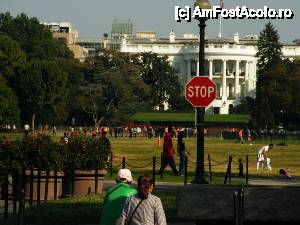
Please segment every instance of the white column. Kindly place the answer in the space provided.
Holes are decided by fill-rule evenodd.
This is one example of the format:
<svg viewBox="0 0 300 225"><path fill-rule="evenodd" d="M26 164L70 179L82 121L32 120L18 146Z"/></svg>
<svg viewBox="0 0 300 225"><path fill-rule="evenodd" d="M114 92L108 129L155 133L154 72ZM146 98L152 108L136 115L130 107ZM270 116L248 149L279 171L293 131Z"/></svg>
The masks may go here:
<svg viewBox="0 0 300 225"><path fill-rule="evenodd" d="M249 84L248 86L249 76L249 61L246 61L245 70L245 81L244 92L244 96L245 98L248 94L248 88Z"/></svg>
<svg viewBox="0 0 300 225"><path fill-rule="evenodd" d="M226 79L227 79L226 75L227 65L227 61L225 60L223 60L223 70L222 85L222 100L227 100L227 88Z"/></svg>
<svg viewBox="0 0 300 225"><path fill-rule="evenodd" d="M185 70L186 72L185 67L185 62L183 57L181 57L180 68L181 80L184 84L188 81L186 81Z"/></svg>
<svg viewBox="0 0 300 225"><path fill-rule="evenodd" d="M239 66L240 61L238 60L236 60L236 68L235 72L236 70L235 77L235 95L236 99L238 98L240 90L239 89L239 77L240 73Z"/></svg>
<svg viewBox="0 0 300 225"><path fill-rule="evenodd" d="M187 60L187 80L189 81L191 78L191 60Z"/></svg>
<svg viewBox="0 0 300 225"><path fill-rule="evenodd" d="M211 58L209 61L209 79L212 80L213 80L213 61Z"/></svg>
<svg viewBox="0 0 300 225"><path fill-rule="evenodd" d="M199 60L197 58L196 62L197 60L196 67L196 76L199 76L200 73L199 68Z"/></svg>
<svg viewBox="0 0 300 225"><path fill-rule="evenodd" d="M253 77L251 78L256 79L257 73L257 61L254 61L253 69L254 67Z"/></svg>

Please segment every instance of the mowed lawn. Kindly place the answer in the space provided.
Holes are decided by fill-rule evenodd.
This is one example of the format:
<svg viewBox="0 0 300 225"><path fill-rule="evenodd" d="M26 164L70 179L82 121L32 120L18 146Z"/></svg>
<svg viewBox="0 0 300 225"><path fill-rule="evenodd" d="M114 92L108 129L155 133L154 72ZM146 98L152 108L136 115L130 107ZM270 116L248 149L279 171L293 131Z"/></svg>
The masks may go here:
<svg viewBox="0 0 300 225"><path fill-rule="evenodd" d="M271 158L272 171L261 170L257 171L256 168L256 160L257 150L261 147L270 143L269 140L253 142L253 145L235 143L235 140L225 140L214 138L207 138L205 141L205 168L208 172L208 153L213 161L212 162L212 173L225 173L227 168L227 164L217 165L227 160L230 154L233 158L232 173L238 173L238 166L237 161L240 157L244 162L244 166L246 166L246 157L248 154L249 160L249 176L263 176L278 177L280 168L283 168L289 171L292 175L300 177L300 141L289 141L287 146L278 146L277 144L281 142L280 140L273 141L274 147L271 151L267 152L267 157ZM142 167L152 161L153 154L155 155L159 162L162 149L163 140L162 139L159 147L157 138L149 139L141 137L135 138L110 138L112 144L114 155L114 159L113 164L115 168L120 164L123 156L125 157L128 164L127 168L132 168L133 173L135 171L146 170L134 167ZM191 154L189 161L189 171L193 172L195 168L194 162L196 162L196 138L187 138L185 141L187 148ZM175 160L178 168L179 162L179 157L175 156ZM146 169L150 172L152 171L152 165L148 165ZM173 143L176 149L177 138L173 139ZM159 170L159 164L155 167ZM167 171L169 171L170 167L167 167Z"/></svg>

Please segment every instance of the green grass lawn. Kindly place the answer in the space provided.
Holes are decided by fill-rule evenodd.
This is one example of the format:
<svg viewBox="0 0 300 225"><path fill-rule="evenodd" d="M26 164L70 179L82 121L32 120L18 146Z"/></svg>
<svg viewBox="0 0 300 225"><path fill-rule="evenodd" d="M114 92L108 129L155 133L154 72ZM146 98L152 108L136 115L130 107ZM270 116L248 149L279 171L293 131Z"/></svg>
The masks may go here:
<svg viewBox="0 0 300 225"><path fill-rule="evenodd" d="M253 145L234 143L234 140L223 140L216 138L210 138L205 140L205 167L208 172L208 153L215 162L212 162L212 173L216 175L221 175L226 172L227 167L227 163L221 165L217 162L223 162L228 159L229 155L233 155L233 160L232 171L234 175L238 173L238 168L237 159L242 158L245 164L247 154L249 158L249 175L253 177L259 176L270 177L277 177L279 169L283 168L287 170L294 176L300 176L300 141L289 141L287 146L280 146L276 145L281 142L280 140L274 141L275 146L271 151L267 153L267 156L271 158L272 171L256 171L256 158L257 150L264 145L268 145L270 141L261 141L253 142ZM143 138L116 138L111 138L111 142L113 147L114 157L113 165L116 167L121 163L123 155L125 157L128 164L128 168L132 168L133 173L140 173L141 171L152 171L152 164L148 165L152 160L153 154L160 162L160 155L162 150L162 146L158 146L156 137L150 140ZM196 138L189 138L185 139L186 147L190 152L191 154L189 166L189 170L192 174L195 169L194 163L196 160ZM177 165L179 164L179 157L175 156L175 160ZM146 165L148 166L142 169L133 167L142 167ZM172 144L176 145L176 139L174 139ZM159 165L156 166L157 170L159 169ZM171 171L168 167L166 171Z"/></svg>
<svg viewBox="0 0 300 225"><path fill-rule="evenodd" d="M242 145L238 143L235 143L235 140L224 140L220 138L207 138L205 141L205 168L208 172L208 153L215 162L212 162L212 172L214 176L222 176L226 172L227 164L223 164L218 166L216 162L223 162L227 160L229 155L233 155L233 160L232 171L234 176L238 171L237 159L242 158L245 166L245 161L247 154L249 158L249 175L253 177L261 176L266 177L277 177L279 169L283 168L289 171L292 175L300 177L300 140L291 140L287 141L288 146L278 146L277 144L283 142L280 140L273 140L274 148L266 155L271 158L272 171L256 171L256 158L257 150L264 145L268 145L271 141L269 140L253 142L252 146L246 144ZM131 138L115 138L111 137L112 148L114 155L113 166L117 171L117 167L121 164L123 155L125 157L128 164L128 168L132 169L134 175L144 173L152 173L152 164L151 164L153 156L156 156L157 161L156 170L159 170L159 164L163 139L159 147L157 143L157 138L148 139L143 137ZM193 171L195 171L196 151L196 138L185 138L186 147L190 152L191 154L189 166L189 182L193 177ZM168 176L170 169L168 166L166 170L167 174L164 177L164 181L182 181L182 178L174 177L172 175ZM4 134L11 139L22 138L24 134ZM53 138L58 141L63 134L60 134ZM176 165L179 165L179 157L175 156ZM173 139L174 146L176 146L176 139ZM136 167L144 167L142 168L134 168Z"/></svg>

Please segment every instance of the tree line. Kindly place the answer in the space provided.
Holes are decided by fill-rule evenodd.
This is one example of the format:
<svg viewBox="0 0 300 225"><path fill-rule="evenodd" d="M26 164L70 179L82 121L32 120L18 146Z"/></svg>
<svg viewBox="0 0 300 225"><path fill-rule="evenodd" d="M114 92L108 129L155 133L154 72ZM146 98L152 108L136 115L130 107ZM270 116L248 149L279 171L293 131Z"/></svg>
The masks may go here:
<svg viewBox="0 0 300 225"><path fill-rule="evenodd" d="M132 55L115 51L103 49L98 56L86 59L85 64L77 61L63 40L53 38L51 31L40 23L37 18L30 18L23 14L14 17L7 13L1 13L0 18L0 123L31 123L66 124L70 123L70 118L76 118L77 122L93 125L101 124L112 125L118 125L122 123L130 122L131 115L139 111L153 110L154 106L160 106L167 100L171 109L177 109L185 105L184 101L181 95L181 88L178 77L169 63L167 56L161 57L154 53L145 53Z"/></svg>

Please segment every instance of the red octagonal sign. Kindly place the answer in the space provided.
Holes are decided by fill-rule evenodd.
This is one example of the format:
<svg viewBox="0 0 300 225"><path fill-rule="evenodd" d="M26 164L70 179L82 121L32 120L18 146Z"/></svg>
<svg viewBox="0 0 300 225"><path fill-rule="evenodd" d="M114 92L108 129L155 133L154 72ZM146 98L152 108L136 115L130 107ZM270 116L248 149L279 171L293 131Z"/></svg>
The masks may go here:
<svg viewBox="0 0 300 225"><path fill-rule="evenodd" d="M212 102L216 97L216 84L207 77L205 76L195 76L186 84L185 89L185 98L195 107L206 107L212 103Z"/></svg>

